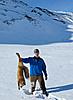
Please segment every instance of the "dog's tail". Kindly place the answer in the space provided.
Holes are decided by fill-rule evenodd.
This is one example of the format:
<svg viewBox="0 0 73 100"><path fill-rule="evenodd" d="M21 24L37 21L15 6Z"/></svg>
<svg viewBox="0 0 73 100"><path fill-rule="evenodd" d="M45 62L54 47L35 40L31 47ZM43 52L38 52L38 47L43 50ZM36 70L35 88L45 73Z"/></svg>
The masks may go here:
<svg viewBox="0 0 73 100"><path fill-rule="evenodd" d="M25 78L29 78L29 71L28 67L24 66L23 62L21 61L19 61L18 66L22 68L23 72L24 72Z"/></svg>

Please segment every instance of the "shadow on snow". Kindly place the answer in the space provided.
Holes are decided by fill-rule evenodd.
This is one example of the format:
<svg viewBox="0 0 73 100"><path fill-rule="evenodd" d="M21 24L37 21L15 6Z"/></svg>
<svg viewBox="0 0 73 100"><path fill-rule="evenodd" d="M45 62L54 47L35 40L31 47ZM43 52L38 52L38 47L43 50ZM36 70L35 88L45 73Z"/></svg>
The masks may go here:
<svg viewBox="0 0 73 100"><path fill-rule="evenodd" d="M56 92L60 92L64 91L71 90L73 89L73 84L69 84L67 85L54 87L48 88L47 87L48 93Z"/></svg>

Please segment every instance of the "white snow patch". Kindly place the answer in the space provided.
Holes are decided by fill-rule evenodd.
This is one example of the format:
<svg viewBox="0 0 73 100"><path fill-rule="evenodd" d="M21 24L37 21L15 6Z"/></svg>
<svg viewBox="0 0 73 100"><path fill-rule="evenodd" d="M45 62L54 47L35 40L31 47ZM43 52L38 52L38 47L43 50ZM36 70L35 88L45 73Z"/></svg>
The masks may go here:
<svg viewBox="0 0 73 100"><path fill-rule="evenodd" d="M17 73L17 61L18 63L17 57L15 53L18 52L22 55L20 56L26 57L33 56L33 49L35 48L39 48L41 52L41 55L45 61L47 66L48 78L48 80L46 82L47 91L60 98L65 98L67 100L73 100L73 93L72 95L73 91L73 43L59 43L61 44L44 45L40 46L36 45L35 46L31 45L32 46L22 45L0 45L0 67L1 65L0 70L0 99L3 100L13 100L14 99L18 100L22 100L22 99L17 89L17 77L16 79ZM30 88L30 84L29 80L26 80L26 84L27 84L25 88L29 89ZM24 95L25 99L28 100L31 98L31 100L35 100L31 97L27 96ZM28 67L29 67L29 65L25 65ZM35 99L36 100L38 100L39 99Z"/></svg>

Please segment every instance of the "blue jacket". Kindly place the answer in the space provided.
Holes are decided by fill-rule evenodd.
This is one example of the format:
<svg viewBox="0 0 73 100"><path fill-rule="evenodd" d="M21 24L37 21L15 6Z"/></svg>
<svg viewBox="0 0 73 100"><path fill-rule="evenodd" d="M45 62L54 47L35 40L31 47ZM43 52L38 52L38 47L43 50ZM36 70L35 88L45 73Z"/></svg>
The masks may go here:
<svg viewBox="0 0 73 100"><path fill-rule="evenodd" d="M29 63L30 65L30 76L36 76L43 75L42 71L43 73L44 71L44 75L47 76L46 67L45 63L43 59L39 57L37 59L34 55L34 57L22 58L23 63Z"/></svg>

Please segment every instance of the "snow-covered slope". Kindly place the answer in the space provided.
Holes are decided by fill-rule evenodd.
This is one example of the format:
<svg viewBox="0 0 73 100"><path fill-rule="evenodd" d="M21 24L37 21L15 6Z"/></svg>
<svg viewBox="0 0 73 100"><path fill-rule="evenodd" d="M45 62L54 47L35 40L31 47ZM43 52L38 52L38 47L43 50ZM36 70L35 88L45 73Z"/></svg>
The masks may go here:
<svg viewBox="0 0 73 100"><path fill-rule="evenodd" d="M25 96L24 94L25 99L24 99L22 99L17 89L17 81L16 77L17 71L17 57L15 53L18 52L20 52L23 57L33 56L33 49L35 48L39 48L41 52L41 56L43 57L45 61L47 66L48 76L48 80L46 82L47 91L61 98L65 98L67 100L73 100L73 43L58 43L60 44L55 44L39 46L38 45L36 46L27 46L23 45L25 46L19 45L0 45L0 100L23 100L27 99L26 100L32 99L30 100L41 100L39 99L34 99L34 97L30 98L30 96ZM30 84L28 80L26 80L27 82L27 86L25 87L30 88ZM28 67L30 66L28 65L27 65Z"/></svg>
<svg viewBox="0 0 73 100"><path fill-rule="evenodd" d="M71 12L52 11L45 8L37 7L33 7L29 5L29 2L25 2L25 0L0 0L0 35L1 33L0 38L0 43L7 44L11 43L14 44L12 43L21 44L46 44L50 43L61 42L72 41L72 32L71 34L72 30L71 29L72 27L68 27L68 25L72 25L73 26L73 13Z"/></svg>
<svg viewBox="0 0 73 100"><path fill-rule="evenodd" d="M1 0L0 3L0 20L4 23L9 24L7 25L11 24L17 20L21 20L25 18L31 22L31 21L34 22L38 21L39 19L43 20L43 19L48 21L48 19L49 15L52 19L63 23L64 24L69 23L73 23L73 13L69 12L71 13L67 12L63 12L59 11L59 12L49 10L41 8L42 7L33 7L29 6L26 2L23 1L25 0ZM46 18L47 16L47 20Z"/></svg>

